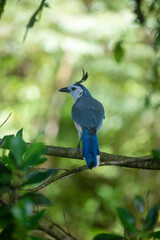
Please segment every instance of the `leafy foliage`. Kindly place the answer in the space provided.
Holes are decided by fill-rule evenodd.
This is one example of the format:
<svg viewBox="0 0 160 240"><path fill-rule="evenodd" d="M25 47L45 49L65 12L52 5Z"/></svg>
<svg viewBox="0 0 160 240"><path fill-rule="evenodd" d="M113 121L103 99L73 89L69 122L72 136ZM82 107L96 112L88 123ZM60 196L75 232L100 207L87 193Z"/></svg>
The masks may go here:
<svg viewBox="0 0 160 240"><path fill-rule="evenodd" d="M2 13L3 13L6 2L6 0L0 0L0 19L2 15Z"/></svg>
<svg viewBox="0 0 160 240"><path fill-rule="evenodd" d="M41 2L38 8L31 17L26 27L26 32L24 36L24 40L25 40L29 29L33 27L38 20L39 22L40 16L41 18L42 11L44 7L49 7L48 3L45 3L48 1L44 0L41 0Z"/></svg>
<svg viewBox="0 0 160 240"><path fill-rule="evenodd" d="M126 239L126 238L119 235L107 233L103 233L105 234L100 234L96 236L93 240L119 240Z"/></svg>
<svg viewBox="0 0 160 240"><path fill-rule="evenodd" d="M134 202L135 206L141 215L144 211L145 205L143 198L141 196L137 195L134 199Z"/></svg>
<svg viewBox="0 0 160 240"><path fill-rule="evenodd" d="M160 161L160 151L156 149L153 149L152 152L153 157L154 155L155 161L156 159L159 163Z"/></svg>
<svg viewBox="0 0 160 240"><path fill-rule="evenodd" d="M119 62L123 59L124 55L124 48L122 46L122 41L118 41L115 45L114 52L114 56L116 61Z"/></svg>
<svg viewBox="0 0 160 240"><path fill-rule="evenodd" d="M149 231L153 229L154 229L155 226L157 222L158 218L158 210L159 210L158 206L153 206L149 211L144 222L143 228L145 231Z"/></svg>
<svg viewBox="0 0 160 240"><path fill-rule="evenodd" d="M136 196L134 199L134 202L136 210L134 213L134 215L129 211L125 208L117 208L117 210L118 216L124 228L124 236L120 236L115 234L105 233L97 235L93 240L104 240L111 239L109 240L116 239L114 240L126 239L130 240L134 239L138 239L144 240L148 239L148 240L152 237L156 239L160 239L160 231L155 231L154 233L154 227L155 229L157 223L159 211L159 207L156 205L151 208L146 215L147 208L146 210L144 199L140 196Z"/></svg>
<svg viewBox="0 0 160 240"><path fill-rule="evenodd" d="M135 231L135 218L127 209L123 208L118 208L117 211L119 218L126 229L127 231L131 232L131 233Z"/></svg>
<svg viewBox="0 0 160 240"><path fill-rule="evenodd" d="M1 230L0 235L0 239L14 239L18 240L23 239L31 240L34 239L34 236L30 236L30 230L36 229L43 216L45 212L45 209L41 209L39 212L35 211L36 206L40 206L51 205L51 201L43 195L39 193L35 193L21 194L20 188L24 188L30 185L36 184L44 181L48 178L56 174L56 170L50 170L41 172L39 171L32 171L30 167L33 165L40 164L46 160L43 156L45 151L44 144L40 143L34 144L28 147L24 141L22 137L23 132L21 128L14 137L14 135L5 136L2 141L1 146L9 150L7 155L4 153L0 162L0 197L0 226ZM37 238L38 240L43 239L41 238Z"/></svg>

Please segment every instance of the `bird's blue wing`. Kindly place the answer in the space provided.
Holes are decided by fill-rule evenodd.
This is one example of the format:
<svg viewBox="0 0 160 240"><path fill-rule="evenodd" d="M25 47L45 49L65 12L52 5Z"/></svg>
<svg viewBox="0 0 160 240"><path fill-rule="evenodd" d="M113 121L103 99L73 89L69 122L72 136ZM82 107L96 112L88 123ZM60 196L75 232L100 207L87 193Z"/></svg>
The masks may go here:
<svg viewBox="0 0 160 240"><path fill-rule="evenodd" d="M104 110L102 104L93 98L91 97L84 97L86 96L79 98L75 103L72 108L72 119L77 123L81 125L83 129L87 130L91 135L96 134L96 132L102 123L102 121L104 117Z"/></svg>
<svg viewBox="0 0 160 240"><path fill-rule="evenodd" d="M81 127L86 130L92 134L95 134L96 133L96 129L97 123L95 115L86 107L80 108L75 107L77 108L72 108L72 118L76 123L80 124Z"/></svg>

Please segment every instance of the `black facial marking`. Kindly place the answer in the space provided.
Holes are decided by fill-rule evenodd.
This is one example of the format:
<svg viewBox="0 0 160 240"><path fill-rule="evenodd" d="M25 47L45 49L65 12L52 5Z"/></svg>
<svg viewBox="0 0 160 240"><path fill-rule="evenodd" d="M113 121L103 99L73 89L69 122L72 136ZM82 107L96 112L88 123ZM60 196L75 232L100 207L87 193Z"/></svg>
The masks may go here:
<svg viewBox="0 0 160 240"><path fill-rule="evenodd" d="M73 92L76 88L74 87L72 87Z"/></svg>

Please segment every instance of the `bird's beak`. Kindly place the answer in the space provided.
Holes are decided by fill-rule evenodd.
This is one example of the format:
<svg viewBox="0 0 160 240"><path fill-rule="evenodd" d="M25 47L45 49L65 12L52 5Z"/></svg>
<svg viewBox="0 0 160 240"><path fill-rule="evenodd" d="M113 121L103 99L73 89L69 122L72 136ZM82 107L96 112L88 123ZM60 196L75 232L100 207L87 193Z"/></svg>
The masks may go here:
<svg viewBox="0 0 160 240"><path fill-rule="evenodd" d="M60 92L68 92L69 93L68 87L63 88L59 89Z"/></svg>

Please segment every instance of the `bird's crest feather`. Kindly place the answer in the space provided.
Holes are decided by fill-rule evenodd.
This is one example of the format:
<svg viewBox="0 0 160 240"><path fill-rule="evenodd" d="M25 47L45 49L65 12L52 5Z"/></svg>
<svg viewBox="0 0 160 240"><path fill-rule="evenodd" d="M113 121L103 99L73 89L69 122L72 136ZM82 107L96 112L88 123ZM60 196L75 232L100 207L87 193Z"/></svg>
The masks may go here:
<svg viewBox="0 0 160 240"><path fill-rule="evenodd" d="M82 79L74 84L78 85L86 81L88 77L88 73L87 72L85 73L86 72L82 69L83 72Z"/></svg>

